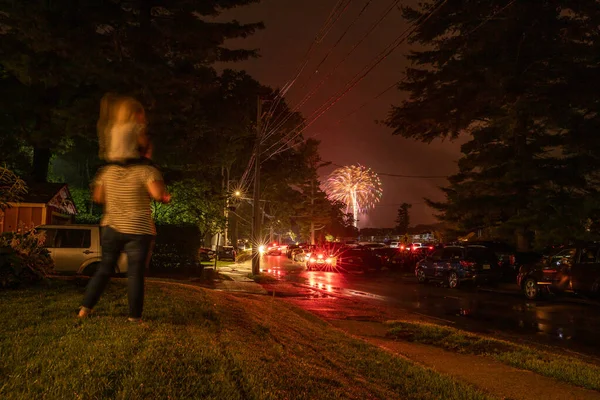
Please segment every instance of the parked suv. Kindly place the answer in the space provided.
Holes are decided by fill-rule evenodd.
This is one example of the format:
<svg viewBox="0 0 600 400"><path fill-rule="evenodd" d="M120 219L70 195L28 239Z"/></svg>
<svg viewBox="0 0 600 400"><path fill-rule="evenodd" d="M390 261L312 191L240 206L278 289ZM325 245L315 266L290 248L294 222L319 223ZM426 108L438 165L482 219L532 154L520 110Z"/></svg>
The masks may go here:
<svg viewBox="0 0 600 400"><path fill-rule="evenodd" d="M218 251L218 259L221 260L230 260L234 262L236 261L237 252L236 251L233 246L221 246Z"/></svg>
<svg viewBox="0 0 600 400"><path fill-rule="evenodd" d="M570 246L566 246L556 254L545 258L538 263L521 267L516 281L528 299L536 299L543 291L584 293L596 296L600 295L600 243L590 243Z"/></svg>
<svg viewBox="0 0 600 400"><path fill-rule="evenodd" d="M499 260L503 280L509 282L514 282L518 272L518 261L516 255L516 250L506 243L494 241L478 241L469 243L473 245L478 245L490 248L495 253Z"/></svg>
<svg viewBox="0 0 600 400"><path fill-rule="evenodd" d="M55 271L65 273L74 273L88 275L92 275L99 266L101 259L102 249L100 241L100 226L96 225L43 225L35 229L45 232L46 237L44 246L47 248L55 264ZM115 273L125 273L127 270L127 256L123 253L119 260Z"/></svg>
<svg viewBox="0 0 600 400"><path fill-rule="evenodd" d="M483 282L494 283L500 279L501 273L497 257L491 249L483 246L470 246L448 246L442 249L437 250L416 264L415 273L419 283L424 283L430 280L444 282L451 288L455 288L465 281L471 281L477 283Z"/></svg>

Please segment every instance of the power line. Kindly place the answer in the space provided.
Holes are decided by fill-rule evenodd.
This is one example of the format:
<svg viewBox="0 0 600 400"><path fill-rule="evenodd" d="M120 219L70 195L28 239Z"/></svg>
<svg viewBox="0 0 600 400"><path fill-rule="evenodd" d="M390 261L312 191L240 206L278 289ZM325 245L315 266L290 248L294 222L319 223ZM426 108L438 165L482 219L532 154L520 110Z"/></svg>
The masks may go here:
<svg viewBox="0 0 600 400"><path fill-rule="evenodd" d="M446 176L438 175L440 176L420 175L403 175L399 174L381 173L377 173L378 175L383 176L393 177L400 178L405 178L426 179L446 179L450 176Z"/></svg>
<svg viewBox="0 0 600 400"><path fill-rule="evenodd" d="M277 107L283 98L296 82L308 64L312 53L318 44L322 42L335 24L347 9L352 0L339 0L334 6L330 14L319 31L315 36L309 48L305 54L295 75L280 91L274 100L267 114L267 115L271 115ZM265 124L265 133L267 130L270 122L268 119Z"/></svg>
<svg viewBox="0 0 600 400"><path fill-rule="evenodd" d="M372 24L368 30L353 46L342 59L310 92L306 94L300 102L293 108L292 112L295 112L307 102L333 74L349 57L385 19L399 2L401 0L393 0L392 4L388 7L378 19ZM289 115L280 122L276 122L278 125L269 133L266 135L270 135L278 130L289 120L290 116Z"/></svg>
<svg viewBox="0 0 600 400"><path fill-rule="evenodd" d="M384 176L402 178L428 179L446 179L450 176L434 175L417 175L397 174L381 172L376 172L377 175ZM346 166L335 163L332 162L331 165L342 168Z"/></svg>
<svg viewBox="0 0 600 400"><path fill-rule="evenodd" d="M373 101L379 98L389 91L395 87L398 87L402 81L398 81L385 89L373 98L365 102L358 107L347 114L344 117L337 121L337 125L341 123L347 118L363 109L367 105ZM510 6L516 2L516 0L511 0L510 2L484 19L479 25L470 31L464 36L469 36L479 29L483 26L493 18L502 12Z"/></svg>
<svg viewBox="0 0 600 400"><path fill-rule="evenodd" d="M352 0L338 0L327 18L320 29L315 36L309 48L304 56L296 73L292 80L284 85L284 86L273 100L269 109L266 115L269 116L275 111L286 94L291 88L302 73L309 61L311 55L317 44L321 42L327 35L336 22L347 9ZM253 154L250 159L246 169L243 174L241 181L242 187L245 187L246 181L248 181L248 187L252 181L249 178L255 158L255 154ZM265 122L265 132L270 122L269 117Z"/></svg>
<svg viewBox="0 0 600 400"><path fill-rule="evenodd" d="M361 17L365 12L373 0L368 0L361 10L351 23L349 24L336 41L329 49L323 58L313 70L313 71L309 76L306 83L299 88L302 89L307 86L308 83L315 74L318 73L319 68L324 64L329 57L333 51L341 42L351 29ZM275 134L291 117L294 113L301 105L296 107L287 115L274 122L277 123L277 127L268 132L268 126L265 127L265 132L267 132L264 136L265 140Z"/></svg>
<svg viewBox="0 0 600 400"><path fill-rule="evenodd" d="M284 144L277 150L266 158L265 160L285 150L290 143L340 100L359 83L375 68L382 62L395 50L438 10L449 0L440 0L436 6L424 17L421 17L410 26L378 55L375 61L372 61L372 65L367 65L360 72L355 75L351 81L347 83L346 87L341 94L332 96L323 104L313 112L309 118L310 122L302 127L302 129L292 136L290 131L290 139L283 143L284 137L280 142ZM278 141L267 149L266 152L270 151L274 146L278 145ZM296 129L300 128L299 125Z"/></svg>
<svg viewBox="0 0 600 400"><path fill-rule="evenodd" d="M398 207L405 203L393 203L391 204L377 204L373 206L374 208L383 207ZM416 202L412 203L407 203L412 206L417 205L427 205L427 203L425 202Z"/></svg>
<svg viewBox="0 0 600 400"><path fill-rule="evenodd" d="M367 105L373 101L376 100L394 88L397 88L398 86L401 82L395 82L377 95L373 98L365 102L358 107L347 114L341 119L336 123L340 124L346 118L358 112L362 109Z"/></svg>
<svg viewBox="0 0 600 400"><path fill-rule="evenodd" d="M325 63L331 53L339 44L364 13L373 0L368 0L357 16L346 29L341 35L338 39L329 50L318 65L314 68L313 74L318 72L319 68Z"/></svg>
<svg viewBox="0 0 600 400"><path fill-rule="evenodd" d="M473 33L479 29L497 15L502 12L510 6L516 2L516 0L511 0L510 2L503 7L492 14L485 19L476 27L472 30L465 35L469 36Z"/></svg>

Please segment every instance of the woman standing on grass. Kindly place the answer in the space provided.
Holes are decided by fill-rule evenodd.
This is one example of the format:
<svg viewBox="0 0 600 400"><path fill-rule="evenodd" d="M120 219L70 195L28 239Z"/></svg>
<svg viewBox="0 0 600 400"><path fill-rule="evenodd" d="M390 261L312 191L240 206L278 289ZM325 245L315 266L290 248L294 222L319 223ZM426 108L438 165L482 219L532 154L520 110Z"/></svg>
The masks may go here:
<svg viewBox="0 0 600 400"><path fill-rule="evenodd" d="M161 173L148 160L151 153L151 146L145 131L145 115L142 105L134 99L112 95L103 98L98 131L101 147L101 157L108 161L108 165L99 171L93 182L93 201L104 205L104 211L101 223L102 229L102 258L100 266L88 284L79 317L87 317L100 298L117 266L118 259L124 250L128 261L128 285L129 321L141 321L144 293L144 273L150 259L156 231L151 215L151 199L165 203L170 201Z"/></svg>

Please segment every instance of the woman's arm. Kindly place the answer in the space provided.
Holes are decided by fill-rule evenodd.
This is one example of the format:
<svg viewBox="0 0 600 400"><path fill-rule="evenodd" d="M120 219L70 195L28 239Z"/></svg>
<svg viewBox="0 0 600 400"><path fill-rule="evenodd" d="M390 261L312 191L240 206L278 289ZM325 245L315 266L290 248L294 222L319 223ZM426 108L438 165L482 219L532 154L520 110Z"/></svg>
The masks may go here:
<svg viewBox="0 0 600 400"><path fill-rule="evenodd" d="M163 181L153 181L149 182L147 186L150 196L156 201L164 203L169 203L171 200L171 195L167 192L166 187Z"/></svg>
<svg viewBox="0 0 600 400"><path fill-rule="evenodd" d="M100 184L96 184L93 188L92 198L95 203L100 204L104 204L105 200L105 197L104 186Z"/></svg>

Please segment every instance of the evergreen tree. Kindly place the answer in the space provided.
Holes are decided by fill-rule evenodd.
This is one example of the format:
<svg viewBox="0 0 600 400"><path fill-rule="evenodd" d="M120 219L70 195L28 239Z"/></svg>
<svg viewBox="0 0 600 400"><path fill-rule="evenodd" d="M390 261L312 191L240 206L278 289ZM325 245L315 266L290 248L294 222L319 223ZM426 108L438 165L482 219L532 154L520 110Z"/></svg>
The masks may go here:
<svg viewBox="0 0 600 400"><path fill-rule="evenodd" d="M440 217L466 232L481 228L492 235L513 237L521 249L528 248L534 232L555 229L557 220L562 221L563 231L583 233L584 216L597 207L596 194L600 141L596 133L600 123L599 104L596 98L599 84L599 47L600 1L545 0L530 2L509 1L497 2L464 0L443 3L417 30L411 41L426 46L423 50L413 51L409 57L413 63L399 89L409 92L409 99L391 110L387 123L399 135L427 142L440 138L456 138L462 134L469 135L469 141L462 146L458 173L450 178L450 185L443 189L446 195L446 203L429 202L441 212ZM416 8L403 8L404 17L412 22L418 21L435 9L432 0Z"/></svg>
<svg viewBox="0 0 600 400"><path fill-rule="evenodd" d="M413 205L406 203L402 203L398 211L396 221L395 219L396 225L395 230L397 234L402 234L400 235L406 234L410 225L410 219L409 210Z"/></svg>
<svg viewBox="0 0 600 400"><path fill-rule="evenodd" d="M33 150L33 177L38 180L46 180L50 157L67 147L72 136L83 135L94 138L99 98L107 91L125 92L141 98L152 116L153 133L158 137L183 135L191 131L198 131L201 126L199 118L200 99L214 83L216 74L212 66L215 62L242 60L257 54L252 50L230 50L222 46L226 39L245 37L263 27L260 23L242 25L235 21L223 22L206 21L227 9L256 2L253 0L141 0L137 1L65 0L42 1L22 0L0 0L0 65L4 73L0 75L0 85L3 95L10 87L12 120L0 119L0 136L18 133Z"/></svg>

